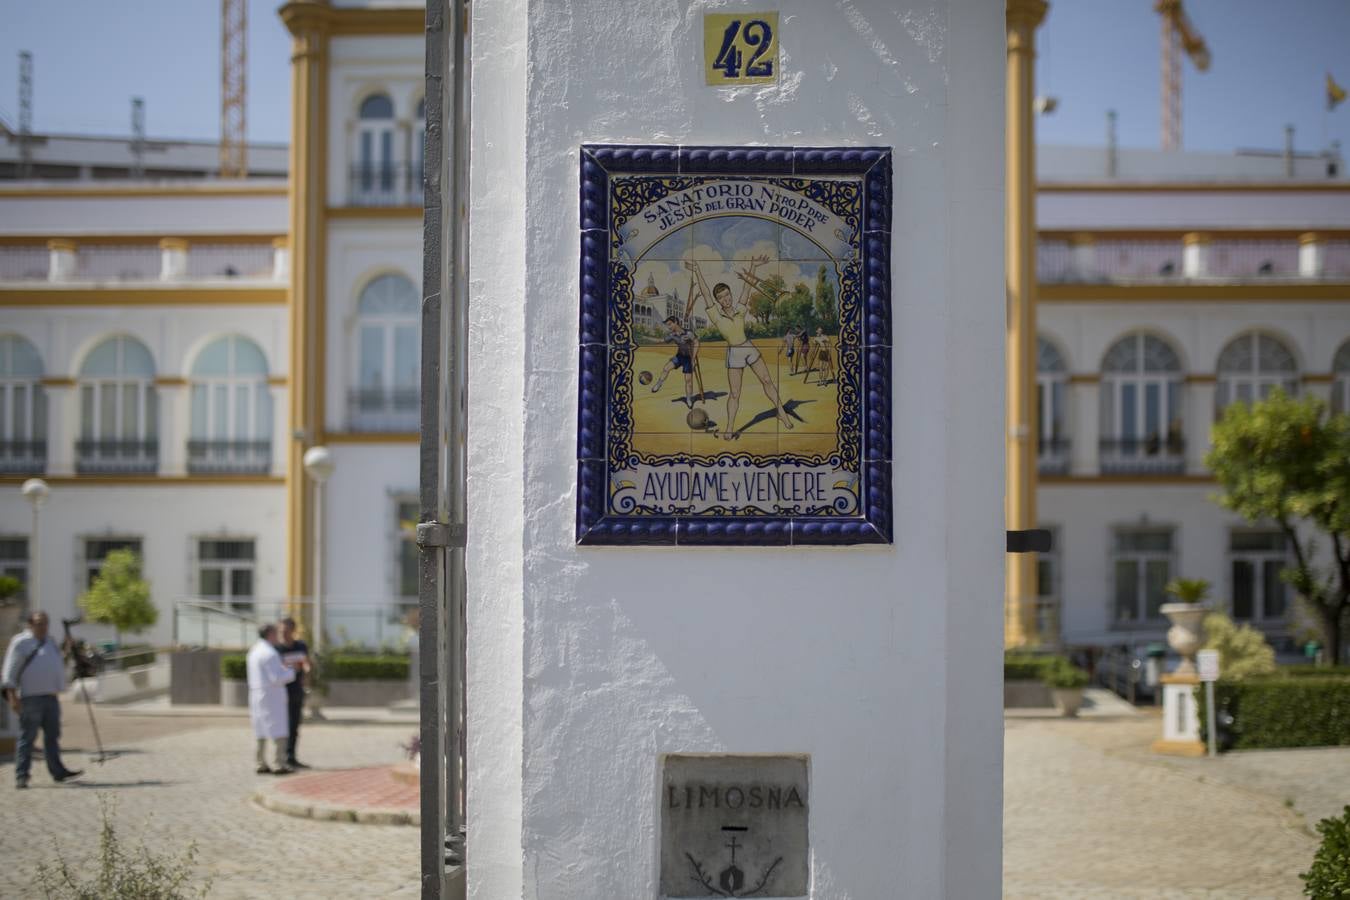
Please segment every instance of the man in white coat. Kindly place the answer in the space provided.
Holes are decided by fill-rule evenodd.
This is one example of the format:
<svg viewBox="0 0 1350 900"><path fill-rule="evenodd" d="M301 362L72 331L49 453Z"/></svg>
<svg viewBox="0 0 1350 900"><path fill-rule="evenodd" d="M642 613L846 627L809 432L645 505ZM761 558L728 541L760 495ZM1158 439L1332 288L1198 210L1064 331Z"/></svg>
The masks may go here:
<svg viewBox="0 0 1350 900"><path fill-rule="evenodd" d="M286 748L289 731L286 684L295 679L296 671L284 664L276 647L277 635L275 624L267 624L259 628L259 639L247 654L247 681L249 688L250 715L256 738L256 770L258 774L288 774L295 771L286 764ZM266 761L266 745L269 740L274 744L274 765L270 768Z"/></svg>

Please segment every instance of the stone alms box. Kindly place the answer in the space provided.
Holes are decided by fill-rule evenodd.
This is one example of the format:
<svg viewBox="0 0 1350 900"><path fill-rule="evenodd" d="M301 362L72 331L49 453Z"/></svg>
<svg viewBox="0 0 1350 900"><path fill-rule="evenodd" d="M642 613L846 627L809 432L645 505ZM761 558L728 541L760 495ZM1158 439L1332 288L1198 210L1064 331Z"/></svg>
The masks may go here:
<svg viewBox="0 0 1350 900"><path fill-rule="evenodd" d="M890 287L891 151L883 148L762 148L584 145L581 151L581 276L577 542L584 544L699 545L877 544L891 542Z"/></svg>

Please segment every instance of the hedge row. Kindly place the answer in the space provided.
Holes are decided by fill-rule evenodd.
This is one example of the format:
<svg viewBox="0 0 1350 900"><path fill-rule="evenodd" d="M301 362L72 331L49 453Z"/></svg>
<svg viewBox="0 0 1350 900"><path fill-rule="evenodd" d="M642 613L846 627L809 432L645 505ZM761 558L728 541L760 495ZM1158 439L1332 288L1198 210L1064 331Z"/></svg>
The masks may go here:
<svg viewBox="0 0 1350 900"><path fill-rule="evenodd" d="M1289 665L1280 667L1278 674L1301 678L1312 677L1327 677L1350 678L1350 666Z"/></svg>
<svg viewBox="0 0 1350 900"><path fill-rule="evenodd" d="M1273 677L1233 681L1220 681L1215 684L1215 697L1217 710L1232 717L1224 747L1231 749L1264 749L1350 745L1350 678ZM1207 718L1204 689L1197 688L1201 729L1205 733Z"/></svg>
<svg viewBox="0 0 1350 900"><path fill-rule="evenodd" d="M383 655L336 655L322 660L322 675L327 680L351 680L355 681L376 680L406 680L409 676L409 660L408 656ZM224 679L246 680L246 656L239 654L221 656L221 672Z"/></svg>
<svg viewBox="0 0 1350 900"><path fill-rule="evenodd" d="M1023 680L1031 680L1042 681L1049 670L1057 667L1067 661L1062 657L1046 654L1036 654L1023 653L1019 654L1006 654L1004 662L1004 681Z"/></svg>

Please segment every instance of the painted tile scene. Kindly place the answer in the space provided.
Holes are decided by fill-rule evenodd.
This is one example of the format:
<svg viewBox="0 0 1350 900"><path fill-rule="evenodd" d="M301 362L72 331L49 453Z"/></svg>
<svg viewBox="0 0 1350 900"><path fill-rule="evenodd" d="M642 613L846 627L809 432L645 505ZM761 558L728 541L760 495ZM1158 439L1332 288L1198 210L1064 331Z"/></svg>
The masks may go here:
<svg viewBox="0 0 1350 900"><path fill-rule="evenodd" d="M859 178L708 177L615 176L611 182L610 408L608 422L612 512L639 515L856 515L858 510L860 349L858 220L863 187Z"/></svg>

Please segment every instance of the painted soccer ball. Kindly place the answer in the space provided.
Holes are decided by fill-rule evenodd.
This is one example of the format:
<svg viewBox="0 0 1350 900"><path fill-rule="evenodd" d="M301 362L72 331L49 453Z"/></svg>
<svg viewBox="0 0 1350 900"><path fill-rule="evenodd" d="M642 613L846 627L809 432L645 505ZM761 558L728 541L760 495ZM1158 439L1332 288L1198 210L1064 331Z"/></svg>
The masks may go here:
<svg viewBox="0 0 1350 900"><path fill-rule="evenodd" d="M687 423L691 429L698 430L705 430L708 424L708 416L705 410L698 408L694 408L688 412L686 419Z"/></svg>
<svg viewBox="0 0 1350 900"><path fill-rule="evenodd" d="M653 379L653 374L649 371L644 370L639 373L638 378L639 382L643 385L647 385L651 383Z"/></svg>

